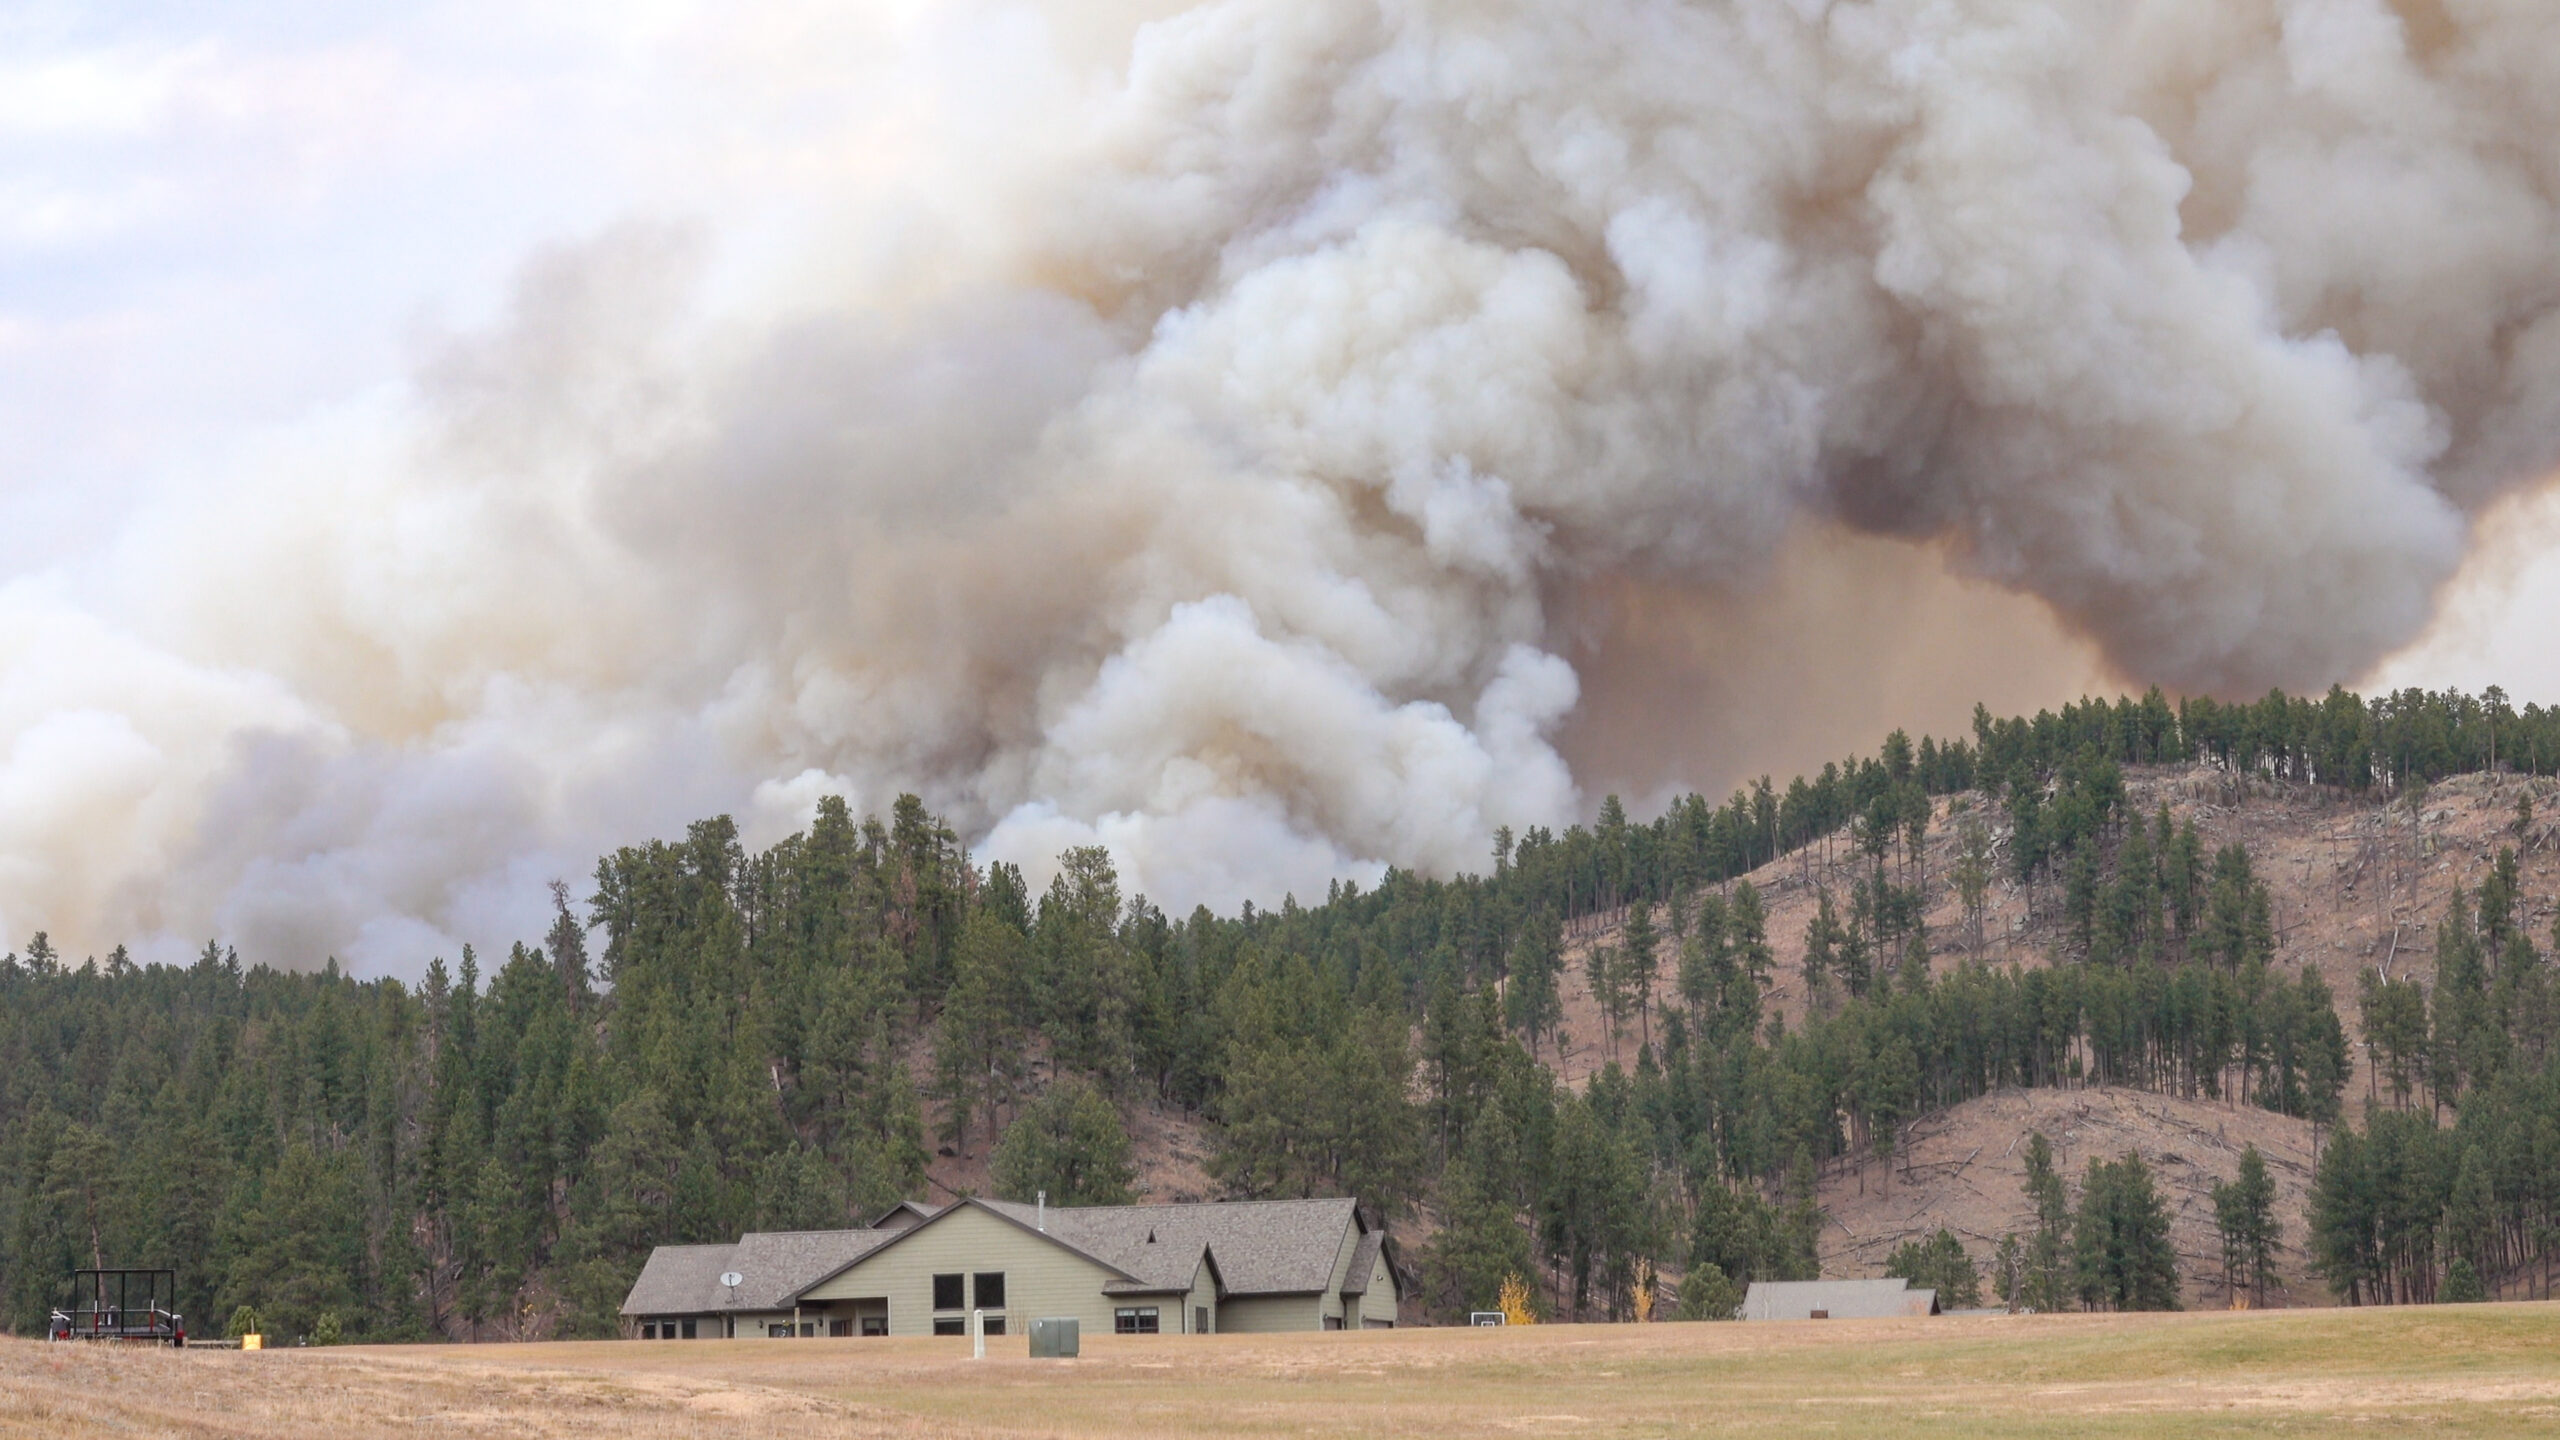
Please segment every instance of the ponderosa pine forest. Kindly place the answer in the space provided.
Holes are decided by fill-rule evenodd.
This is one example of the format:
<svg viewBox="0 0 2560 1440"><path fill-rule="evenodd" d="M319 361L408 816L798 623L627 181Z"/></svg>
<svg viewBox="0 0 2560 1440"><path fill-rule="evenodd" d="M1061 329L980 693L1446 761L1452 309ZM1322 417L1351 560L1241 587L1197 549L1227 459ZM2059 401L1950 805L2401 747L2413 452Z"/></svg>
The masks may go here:
<svg viewBox="0 0 2560 1440"><path fill-rule="evenodd" d="M805 832L752 854L725 817L603 857L586 882L555 887L557 923L507 950L434 958L419 985L277 968L214 942L183 969L58 954L43 935L0 962L0 1319L35 1334L74 1266L173 1265L192 1325L210 1331L245 1308L287 1340L603 1336L649 1247L766 1229L837 1227L928 1185L936 1155L985 1157L998 1191L1070 1204L1128 1198L1142 1185L1126 1122L1144 1106L1196 1125L1219 1194L1359 1196L1386 1215L1429 1315L1485 1309L1514 1275L1552 1317L1627 1316L1641 1275L1665 1276L1658 1318L1726 1315L1749 1280L1815 1274L1819 1176L1891 1154L1915 1120L2005 1087L2125 1086L2276 1111L2319 1127L2308 1214L2280 1214L2256 1150L2213 1196L2228 1281L2263 1296L2274 1233L2302 1236L2319 1273L2291 1279L2351 1305L2545 1294L2560 1237L2560 1014L2549 931L2511 847L2436 923L2429 970L2370 971L2351 995L2285 955L2253 853L2129 798L2128 777L2175 765L2358 807L2396 806L2456 774L2519 776L2515 845L2533 843L2532 778L2560 773L2560 711L2447 692L2172 704L2156 693L1975 724L1956 740L1887 738L1877 753L1635 822L1612 797L1588 827L1489 836L1487 872L1442 880L1403 872L1308 903L1169 916L1123 888L1102 850L1071 851L1037 892L1014 867L981 864L912 796L870 819L828 800ZM1971 1252L1946 1231L1901 1246L1889 1267L1961 1298L2033 1308L2165 1308L2181 1301L2158 1190L2138 1155L2060 1172L2039 1134L2027 1154L2029 1225ZM1814 849L1851 858L1806 925L1794 1013L1769 1004L1777 957L1765 897L1746 876ZM1606 1021L1609 1061L1562 1080L1568 991L1582 986ZM2041 919L2032 956L1984 949L1984 896L2006 887ZM1955 828L1958 859L1935 875L1916 862L1931 825ZM1969 923L1930 925L1927 887L1954 893Z"/></svg>

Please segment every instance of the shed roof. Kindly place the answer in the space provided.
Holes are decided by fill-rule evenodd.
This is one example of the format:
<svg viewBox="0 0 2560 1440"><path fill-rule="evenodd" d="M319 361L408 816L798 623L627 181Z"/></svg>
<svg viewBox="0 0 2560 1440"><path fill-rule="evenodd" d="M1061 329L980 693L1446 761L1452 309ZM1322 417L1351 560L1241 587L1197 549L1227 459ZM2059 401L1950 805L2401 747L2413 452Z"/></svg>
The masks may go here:
<svg viewBox="0 0 2560 1440"><path fill-rule="evenodd" d="M1831 1319L1876 1318L1937 1314L1934 1289L1911 1289L1906 1279L1838 1280L1795 1282L1754 1282L1746 1293L1741 1314L1745 1320L1809 1319L1817 1309Z"/></svg>

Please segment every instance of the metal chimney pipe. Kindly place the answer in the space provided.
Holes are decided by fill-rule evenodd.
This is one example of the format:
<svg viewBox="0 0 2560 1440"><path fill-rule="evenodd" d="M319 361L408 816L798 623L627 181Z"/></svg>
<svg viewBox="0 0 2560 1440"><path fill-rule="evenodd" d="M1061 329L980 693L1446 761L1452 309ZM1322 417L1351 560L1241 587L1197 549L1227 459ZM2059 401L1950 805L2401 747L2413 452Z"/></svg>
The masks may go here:
<svg viewBox="0 0 2560 1440"><path fill-rule="evenodd" d="M1045 1207L1046 1193L1044 1189L1037 1192L1036 1199L1036 1228L1045 1234Z"/></svg>

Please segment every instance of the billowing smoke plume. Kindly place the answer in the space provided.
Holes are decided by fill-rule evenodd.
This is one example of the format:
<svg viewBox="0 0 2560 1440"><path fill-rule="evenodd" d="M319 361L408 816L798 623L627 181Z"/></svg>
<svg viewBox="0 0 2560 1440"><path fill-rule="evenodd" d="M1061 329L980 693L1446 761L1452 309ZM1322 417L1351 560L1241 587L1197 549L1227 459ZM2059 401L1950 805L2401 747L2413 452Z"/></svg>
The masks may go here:
<svg viewBox="0 0 2560 1440"><path fill-rule="evenodd" d="M410 970L433 948L536 932L541 880L582 871L594 848L725 807L776 833L833 790L868 808L917 789L987 854L1041 866L1065 844L1104 842L1161 903L1320 892L1329 876L1480 864L1494 826L1567 822L1585 806L1574 765L1726 784L1737 759L1699 764L1684 741L1716 707L1796 707L1785 673L1857 662L1820 633L1763 637L1795 652L1740 695L1682 634L1741 623L1802 564L1855 588L1877 547L2038 602L2121 678L2224 693L2350 680L2420 631L2485 507L2560 463L2560 12L2542 0L1592 0L1222 0L1142 26L1107 86L1063 61L997 122L939 139L939 192L901 243L794 262L787 287L717 286L718 224L633 224L528 264L504 323L436 346L411 391L252 466L248 497L137 523L122 550L155 599L118 625L38 583L0 598L0 921L96 939L219 931L295 964L327 951ZM844 200L876 236L896 190ZM1686 664L1701 689L1644 678Z"/></svg>

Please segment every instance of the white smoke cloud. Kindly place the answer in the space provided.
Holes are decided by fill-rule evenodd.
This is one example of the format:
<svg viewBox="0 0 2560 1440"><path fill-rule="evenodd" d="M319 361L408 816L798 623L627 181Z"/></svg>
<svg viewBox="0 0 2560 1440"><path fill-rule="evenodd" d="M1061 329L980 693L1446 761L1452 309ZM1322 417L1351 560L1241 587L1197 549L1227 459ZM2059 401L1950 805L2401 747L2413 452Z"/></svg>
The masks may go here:
<svg viewBox="0 0 2560 1440"><path fill-rule="evenodd" d="M1690 759L1723 706L1802 716L1837 693L1812 677L1876 611L1806 603L1789 567L1899 595L1897 566L1818 558L1911 541L2097 647L2068 668L2218 692L2351 680L2422 633L2482 511L2560 464L2560 11L2535 2L1610 0L1577 6L1232 0L1186 8L895 6L739 33L706 16L657 26L630 92L672 99L618 111L675 165L628 165L626 218L525 262L501 317L433 339L412 372L221 459L216 482L155 492L80 569L55 566L0 589L0 926L179 948L213 929L279 961L414 971L432 950L539 931L545 878L581 873L595 851L725 808L770 840L831 792L869 808L916 789L989 854L1042 870L1064 844L1109 845L1138 889L1175 908L1481 862L1494 826L1564 823L1618 773L1719 785L1762 754ZM1746 660L1726 634L1783 619ZM2048 663L2060 638L1990 667Z"/></svg>

